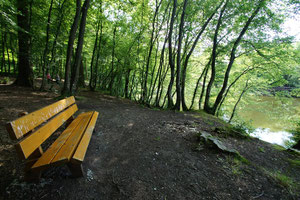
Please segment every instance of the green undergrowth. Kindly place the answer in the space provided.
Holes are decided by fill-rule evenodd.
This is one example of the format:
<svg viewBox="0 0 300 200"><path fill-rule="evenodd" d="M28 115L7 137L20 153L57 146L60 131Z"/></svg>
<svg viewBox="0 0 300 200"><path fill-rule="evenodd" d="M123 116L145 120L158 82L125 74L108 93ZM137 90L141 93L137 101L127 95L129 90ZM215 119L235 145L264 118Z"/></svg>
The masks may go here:
<svg viewBox="0 0 300 200"><path fill-rule="evenodd" d="M275 144L273 144L274 149L278 150L279 151L287 151L285 150L287 149L282 146Z"/></svg>
<svg viewBox="0 0 300 200"><path fill-rule="evenodd" d="M299 191L300 187L299 183L298 183L292 178L286 175L279 171L270 171L266 169L263 169L264 173L269 177L275 181L277 183L288 190L291 194L295 195L297 192L297 194L300 193L296 191Z"/></svg>
<svg viewBox="0 0 300 200"><path fill-rule="evenodd" d="M300 168L300 160L296 159L287 159L287 160L291 165L295 167Z"/></svg>
<svg viewBox="0 0 300 200"><path fill-rule="evenodd" d="M244 157L237 153L236 155L232 156L228 156L227 155L226 160L229 165L229 168L231 171L233 175L242 175L243 171L247 168L244 167L247 166L251 164L249 160L248 160ZM226 169L226 166L225 167Z"/></svg>

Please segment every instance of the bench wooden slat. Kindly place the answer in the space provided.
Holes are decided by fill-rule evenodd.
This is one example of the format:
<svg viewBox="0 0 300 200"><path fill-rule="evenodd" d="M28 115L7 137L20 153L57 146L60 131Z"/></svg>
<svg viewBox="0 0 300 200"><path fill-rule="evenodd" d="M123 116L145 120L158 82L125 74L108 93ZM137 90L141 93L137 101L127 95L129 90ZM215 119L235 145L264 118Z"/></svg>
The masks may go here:
<svg viewBox="0 0 300 200"><path fill-rule="evenodd" d="M99 113L95 111L86 130L73 156L71 160L72 163L76 164L80 164L83 162L86 152L88 146L94 129L98 116Z"/></svg>
<svg viewBox="0 0 300 200"><path fill-rule="evenodd" d="M46 168L50 165L51 162L58 152L77 126L80 124L82 119L88 115L87 113L83 113L79 115L78 115L67 128L67 129L63 131L63 132L55 141L47 150L32 167L32 169L37 170L37 169L40 170Z"/></svg>
<svg viewBox="0 0 300 200"><path fill-rule="evenodd" d="M12 139L18 139L22 137L32 130L63 110L71 105L75 103L75 99L73 96L59 101L29 114L17 119L17 120L10 122L6 124L6 128L9 134Z"/></svg>
<svg viewBox="0 0 300 200"><path fill-rule="evenodd" d="M16 146L17 151L19 154L20 158L25 159L36 149L48 138L52 135L52 133L56 131L61 125L73 115L78 109L76 104L74 104L66 110L62 112L42 127L27 137L18 144Z"/></svg>
<svg viewBox="0 0 300 200"><path fill-rule="evenodd" d="M81 120L82 124L81 122L80 125L76 127L71 135L65 143L60 150L56 155L51 162L51 164L55 164L56 165L68 162L70 160L76 149L80 140L81 140L83 134L86 129L87 125L88 125L93 114L93 112L87 112L88 116Z"/></svg>

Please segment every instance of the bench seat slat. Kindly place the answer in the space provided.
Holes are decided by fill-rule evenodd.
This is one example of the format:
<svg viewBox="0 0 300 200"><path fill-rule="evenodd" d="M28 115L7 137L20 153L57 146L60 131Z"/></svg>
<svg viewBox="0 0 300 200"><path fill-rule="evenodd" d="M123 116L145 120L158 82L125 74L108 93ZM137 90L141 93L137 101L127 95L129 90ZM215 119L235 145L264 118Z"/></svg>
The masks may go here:
<svg viewBox="0 0 300 200"><path fill-rule="evenodd" d="M17 153L18 151L20 157L24 159L28 158L32 152L34 152L45 140L51 136L53 132L54 132L67 120L75 113L78 109L76 104L73 105L63 112L62 112L42 127L36 131L34 132L19 143L16 145Z"/></svg>
<svg viewBox="0 0 300 200"><path fill-rule="evenodd" d="M63 132L39 159L32 167L32 169L36 170L37 169L41 170L42 169L47 168L48 164L49 166L52 160L59 151L63 145L72 133L74 130L81 122L84 118L84 117L88 117L88 115L87 113L83 113L79 115L78 115L67 128Z"/></svg>
<svg viewBox="0 0 300 200"><path fill-rule="evenodd" d="M56 155L51 162L51 164L56 165L68 162L71 158L75 151L89 123L93 114L93 112L87 112L88 116L81 120L80 126L79 124L61 148L59 152Z"/></svg>
<svg viewBox="0 0 300 200"><path fill-rule="evenodd" d="M89 124L75 152L71 160L72 163L76 164L80 164L82 163L86 153L91 137L97 120L98 116L99 113L95 111L93 114L92 119L91 119Z"/></svg>
<svg viewBox="0 0 300 200"><path fill-rule="evenodd" d="M18 139L22 137L35 128L52 117L71 105L75 103L75 99L73 96L59 101L43 108L33 112L29 114L19 118L17 120L10 122L6 124L6 128L9 133L10 137L13 139Z"/></svg>

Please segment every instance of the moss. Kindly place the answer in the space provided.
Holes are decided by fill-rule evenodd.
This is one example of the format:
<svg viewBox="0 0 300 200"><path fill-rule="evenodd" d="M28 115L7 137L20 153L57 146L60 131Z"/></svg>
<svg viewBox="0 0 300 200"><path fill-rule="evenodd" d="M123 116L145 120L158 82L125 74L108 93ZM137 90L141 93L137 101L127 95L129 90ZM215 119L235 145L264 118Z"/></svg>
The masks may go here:
<svg viewBox="0 0 300 200"><path fill-rule="evenodd" d="M284 174L279 171L275 171L271 172L265 169L263 169L264 172L276 182L280 185L288 190L291 194L295 194L295 192L299 190L299 183L295 182L294 179Z"/></svg>
<svg viewBox="0 0 300 200"><path fill-rule="evenodd" d="M265 149L263 147L259 147L258 150L263 153L265 153Z"/></svg>
<svg viewBox="0 0 300 200"><path fill-rule="evenodd" d="M250 163L251 162L244 157L238 153L237 153L234 159L236 163L237 162L240 162L244 164L249 165Z"/></svg>

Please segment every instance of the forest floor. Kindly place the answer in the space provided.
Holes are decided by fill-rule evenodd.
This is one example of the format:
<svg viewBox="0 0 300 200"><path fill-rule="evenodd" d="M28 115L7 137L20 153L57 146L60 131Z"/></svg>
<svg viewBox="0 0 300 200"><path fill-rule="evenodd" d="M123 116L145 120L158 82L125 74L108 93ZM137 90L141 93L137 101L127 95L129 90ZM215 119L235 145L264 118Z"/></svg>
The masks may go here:
<svg viewBox="0 0 300 200"><path fill-rule="evenodd" d="M128 100L86 91L80 92L76 99L80 112L95 110L99 112L99 117L83 164L85 176L81 178L73 178L65 165L44 171L40 183L27 183L23 181L23 163L17 158L14 146L14 141L10 140L4 126L6 122L16 119L18 114L23 111L31 112L54 102L58 94L34 91L30 89L13 86L0 85L0 199L128 199L160 199L164 200L169 199L278 199L300 199L300 156L271 144L252 138L242 138L228 132L219 130L228 130L225 122L204 113L190 112L186 113L153 109L147 108ZM205 131L217 137L225 145L238 151L241 156L239 157L205 146L200 146L196 134L200 131Z"/></svg>

